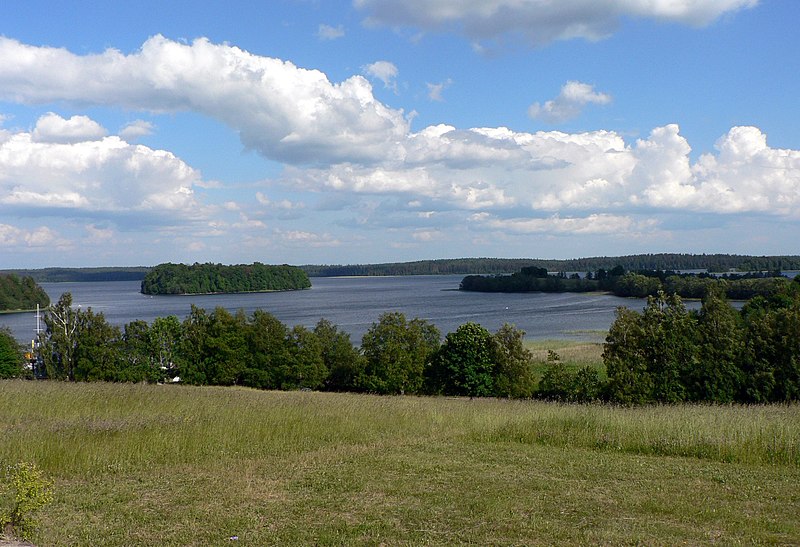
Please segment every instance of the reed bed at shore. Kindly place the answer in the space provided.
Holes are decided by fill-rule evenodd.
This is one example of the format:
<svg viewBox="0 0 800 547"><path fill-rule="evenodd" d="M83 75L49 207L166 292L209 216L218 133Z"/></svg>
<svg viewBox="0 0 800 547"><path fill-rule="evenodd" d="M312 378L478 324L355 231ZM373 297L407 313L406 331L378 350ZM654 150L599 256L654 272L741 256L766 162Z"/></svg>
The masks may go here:
<svg viewBox="0 0 800 547"><path fill-rule="evenodd" d="M36 544L217 544L233 537L246 544L399 544L706 543L795 543L800 539L800 406L659 406L635 408L486 399L399 397L303 392L268 392L237 388L0 381L0 465L31 461L55 482L55 501L40 513Z"/></svg>

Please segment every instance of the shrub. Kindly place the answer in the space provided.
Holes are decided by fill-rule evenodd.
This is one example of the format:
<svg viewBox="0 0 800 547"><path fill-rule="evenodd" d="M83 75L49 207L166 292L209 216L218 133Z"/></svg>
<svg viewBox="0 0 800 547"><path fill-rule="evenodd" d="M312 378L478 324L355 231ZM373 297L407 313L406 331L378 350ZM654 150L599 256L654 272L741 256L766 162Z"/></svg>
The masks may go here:
<svg viewBox="0 0 800 547"><path fill-rule="evenodd" d="M42 477L41 473L35 465L23 462L6 467L0 486L0 525L6 535L23 537L27 537L33 530L35 526L33 515L37 510L52 501L52 482Z"/></svg>

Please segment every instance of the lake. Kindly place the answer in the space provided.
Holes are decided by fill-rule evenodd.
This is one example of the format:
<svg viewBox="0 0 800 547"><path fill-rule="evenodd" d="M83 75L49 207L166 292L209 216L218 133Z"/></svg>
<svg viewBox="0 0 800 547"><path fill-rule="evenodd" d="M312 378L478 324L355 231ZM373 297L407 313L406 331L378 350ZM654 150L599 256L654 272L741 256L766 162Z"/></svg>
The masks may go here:
<svg viewBox="0 0 800 547"><path fill-rule="evenodd" d="M359 344L363 335L383 312L400 311L409 319L417 317L434 323L444 335L466 322L477 322L493 332L507 322L525 331L528 339L550 339L601 340L615 318L615 309L620 305L641 311L645 300L621 298L604 294L546 293L502 294L457 291L462 275L433 276L312 278L312 289L299 291L218 295L146 296L139 293L140 283L136 281L66 283L41 283L54 304L65 291L72 293L74 305L102 312L110 323L120 326L135 320L153 321L157 317L174 315L183 320L189 313L192 304L210 311L219 306L233 312L242 309L249 314L260 308L272 314L289 327L296 325L312 327L323 317L350 334L353 342ZM28 343L34 335L36 324L35 313L0 314L0 325L8 326L21 342Z"/></svg>

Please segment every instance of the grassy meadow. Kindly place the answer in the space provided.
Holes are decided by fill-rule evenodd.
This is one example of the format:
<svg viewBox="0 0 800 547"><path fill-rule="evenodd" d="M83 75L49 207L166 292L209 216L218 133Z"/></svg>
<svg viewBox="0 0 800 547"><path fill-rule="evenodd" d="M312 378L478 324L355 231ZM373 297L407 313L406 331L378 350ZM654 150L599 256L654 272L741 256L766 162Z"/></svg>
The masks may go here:
<svg viewBox="0 0 800 547"><path fill-rule="evenodd" d="M558 544L799 543L800 535L800 405L744 407L685 406L628 408L521 401L377 396L305 392L270 392L236 388L49 382L4 381L0 383L0 463L33 462L54 482L54 502L38 513L39 528L32 540L38 545L224 544L236 536L238 544L260 545L277 544Z"/></svg>

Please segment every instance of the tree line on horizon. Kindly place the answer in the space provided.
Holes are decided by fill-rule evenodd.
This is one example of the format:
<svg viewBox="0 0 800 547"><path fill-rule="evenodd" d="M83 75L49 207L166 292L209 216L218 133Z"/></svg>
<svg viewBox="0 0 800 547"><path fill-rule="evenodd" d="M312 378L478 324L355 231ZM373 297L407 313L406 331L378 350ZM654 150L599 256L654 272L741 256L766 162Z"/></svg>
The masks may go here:
<svg viewBox="0 0 800 547"><path fill-rule="evenodd" d="M231 313L220 307L211 312L195 307L183 322L174 316L158 318L151 324L136 320L121 328L109 324L101 313L73 308L69 292L44 315L46 330L40 337L39 356L49 379L73 381L166 382L178 376L183 383L199 385L241 385L260 389L349 391L382 394L444 395L537 398L577 402L605 401L622 404L701 402L728 403L768 403L800 400L800 277L770 297L754 297L737 312L718 289L705 294L700 311L687 311L679 296L660 293L650 297L642 313L621 307L604 343L603 368L589 366L572 371L551 351L545 371L538 380L532 355L523 342L524 332L506 324L494 334L475 322L465 323L443 338L435 326L419 318L408 320L402 313L387 312L366 331L358 348L340 328L323 318L311 329L302 326L288 327L265 311ZM5 336L0 335L0 375L9 368L3 365Z"/></svg>
<svg viewBox="0 0 800 547"><path fill-rule="evenodd" d="M422 260L417 261L369 264L310 264L297 266L312 277L354 276L423 275L509 274L531 266L543 268L551 272L583 272L601 269L610 270L619 264L627 271L650 270L705 270L718 273L733 271L743 272L800 270L800 255L757 256L721 254L655 253L634 255L592 257L571 259L495 258L469 258ZM0 272L33 277L36 282L65 282L142 280L151 267L129 267L77 268L56 268L0 270Z"/></svg>
<svg viewBox="0 0 800 547"><path fill-rule="evenodd" d="M656 295L661 291L687 298L699 299L712 290L721 291L730 299L745 300L758 296L769 296L778 292L790 283L789 279L782 275L780 271L714 275L706 273L682 273L666 270L643 270L627 273L622 266L618 265L608 271L602 268L594 272L588 271L585 276L574 273L568 276L563 273L551 274L544 268L530 266L510 275L467 275L461 282L459 288L464 291L517 293L528 292L577 292L608 291L616 296L643 298Z"/></svg>
<svg viewBox="0 0 800 547"><path fill-rule="evenodd" d="M410 262L369 264L331 265L300 265L311 277L343 276L469 274L509 274L527 267L542 268L551 272L577 272L596 271L600 269L610 270L619 265L627 271L650 270L703 270L720 273L734 271L743 272L800 270L800 256L792 255L760 256L717 254L657 253L635 255L591 257L574 259L492 258L470 258L423 260Z"/></svg>

